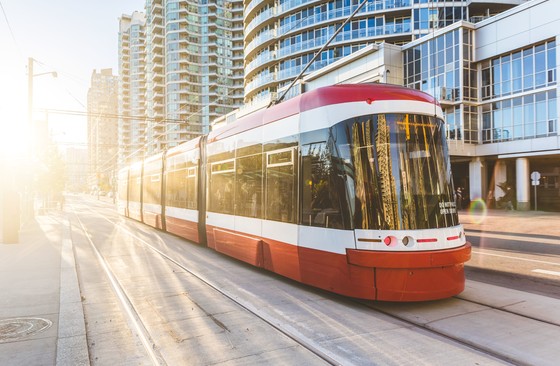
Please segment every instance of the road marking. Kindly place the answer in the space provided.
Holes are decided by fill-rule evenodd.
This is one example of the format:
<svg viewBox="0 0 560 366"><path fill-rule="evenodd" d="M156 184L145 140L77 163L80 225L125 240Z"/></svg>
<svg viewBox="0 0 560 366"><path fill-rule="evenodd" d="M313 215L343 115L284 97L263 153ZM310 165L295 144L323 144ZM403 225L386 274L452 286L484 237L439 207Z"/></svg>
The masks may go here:
<svg viewBox="0 0 560 366"><path fill-rule="evenodd" d="M483 255L498 257L512 259L529 262L544 264L558 266L560 266L560 263L559 263L544 261L529 259L519 257L503 255L496 254L486 253L476 250L472 250L472 253Z"/></svg>
<svg viewBox="0 0 560 366"><path fill-rule="evenodd" d="M471 236L475 237L479 237L482 239L488 239L490 238L495 239L499 239L517 241L527 242L531 243L548 244L560 245L560 240L555 239L541 238L526 237L514 235L509 235L488 233L484 232L478 233L480 232L473 232L465 229L465 233L467 237Z"/></svg>
<svg viewBox="0 0 560 366"><path fill-rule="evenodd" d="M553 275L556 276L560 276L560 272L554 271L545 270L539 269L534 269L536 270L532 270L532 272L543 274Z"/></svg>

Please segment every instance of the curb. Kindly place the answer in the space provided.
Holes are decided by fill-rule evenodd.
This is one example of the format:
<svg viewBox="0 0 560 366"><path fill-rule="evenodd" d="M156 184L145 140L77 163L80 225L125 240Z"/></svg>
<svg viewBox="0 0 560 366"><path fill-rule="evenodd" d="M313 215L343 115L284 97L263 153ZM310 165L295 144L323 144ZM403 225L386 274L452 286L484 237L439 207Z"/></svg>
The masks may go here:
<svg viewBox="0 0 560 366"><path fill-rule="evenodd" d="M85 319L82 305L78 279L75 266L75 260L73 250L73 244L70 234L70 225L68 220L65 216L62 221L62 238L60 284L60 308L59 312L56 365L60 366L67 365L71 366L78 365L90 365L85 326Z"/></svg>

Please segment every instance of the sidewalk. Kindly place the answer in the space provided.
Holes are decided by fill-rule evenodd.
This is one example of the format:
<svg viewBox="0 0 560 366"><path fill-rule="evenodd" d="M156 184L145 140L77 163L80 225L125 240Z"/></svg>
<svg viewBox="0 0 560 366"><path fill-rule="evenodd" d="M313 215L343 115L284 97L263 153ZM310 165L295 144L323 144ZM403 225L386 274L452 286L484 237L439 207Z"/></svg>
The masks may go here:
<svg viewBox="0 0 560 366"><path fill-rule="evenodd" d="M511 234L522 234L554 236L560 239L560 212L528 211L510 211L493 209L484 211L462 210L459 213L459 220L466 230L473 230L487 232L501 232Z"/></svg>
<svg viewBox="0 0 560 366"><path fill-rule="evenodd" d="M0 365L89 365L84 318L74 260L68 222L64 213L51 211L48 215L37 216L21 230L18 244L0 244Z"/></svg>

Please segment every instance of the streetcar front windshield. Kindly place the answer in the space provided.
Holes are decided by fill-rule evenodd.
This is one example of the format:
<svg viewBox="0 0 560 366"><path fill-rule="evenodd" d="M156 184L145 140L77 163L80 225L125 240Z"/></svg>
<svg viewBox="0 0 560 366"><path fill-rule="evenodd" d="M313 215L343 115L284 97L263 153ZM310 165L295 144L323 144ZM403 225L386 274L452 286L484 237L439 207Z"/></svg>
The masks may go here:
<svg viewBox="0 0 560 366"><path fill-rule="evenodd" d="M459 224L455 205L450 166L443 121L432 116L405 114L379 114L353 118L336 125L332 133L334 145L333 158L339 162L339 174L345 176L347 196L345 200L353 222L353 227L357 229L398 230L450 227Z"/></svg>

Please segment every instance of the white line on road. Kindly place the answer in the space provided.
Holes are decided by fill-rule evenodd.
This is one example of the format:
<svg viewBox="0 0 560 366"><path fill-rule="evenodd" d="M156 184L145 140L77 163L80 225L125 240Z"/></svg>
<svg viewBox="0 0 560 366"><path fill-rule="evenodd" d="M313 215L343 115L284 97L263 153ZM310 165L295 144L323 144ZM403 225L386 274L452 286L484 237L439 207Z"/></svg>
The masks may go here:
<svg viewBox="0 0 560 366"><path fill-rule="evenodd" d="M556 266L560 266L560 263L536 260L524 258L513 256L501 255L497 254L487 253L476 250L472 250L472 253L482 255L498 257L512 259L523 261L536 263L545 264Z"/></svg>
<svg viewBox="0 0 560 366"><path fill-rule="evenodd" d="M553 275L556 276L560 276L560 272L554 271L545 270L539 269L534 269L536 270L532 270L532 272L543 274Z"/></svg>
<svg viewBox="0 0 560 366"><path fill-rule="evenodd" d="M507 240L528 242L532 243L560 245L560 240L556 239L543 238L537 237L527 237L516 235L511 235L497 234L485 232L476 232L465 230L467 238L470 236L476 237L480 237L482 239L490 239L488 238Z"/></svg>

